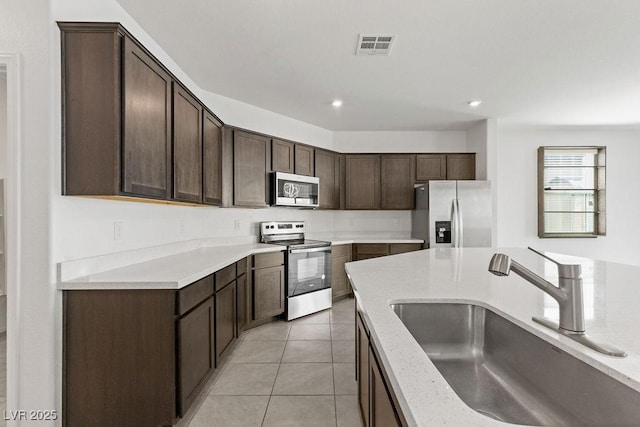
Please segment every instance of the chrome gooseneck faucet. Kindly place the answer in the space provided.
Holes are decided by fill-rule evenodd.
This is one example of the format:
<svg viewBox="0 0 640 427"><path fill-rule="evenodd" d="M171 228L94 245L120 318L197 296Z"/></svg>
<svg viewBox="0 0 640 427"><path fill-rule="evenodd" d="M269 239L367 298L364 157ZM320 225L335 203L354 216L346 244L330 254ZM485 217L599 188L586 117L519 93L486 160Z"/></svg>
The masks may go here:
<svg viewBox="0 0 640 427"><path fill-rule="evenodd" d="M626 357L626 352L608 344L597 342L585 334L585 327L581 268L580 264L563 264L534 249L529 247L535 253L556 264L558 268L559 286L554 285L504 254L498 253L494 254L489 264L488 271L498 276L507 276L512 271L553 297L559 303L559 323L543 317L533 317L534 321L559 332L582 344L599 352L613 356Z"/></svg>

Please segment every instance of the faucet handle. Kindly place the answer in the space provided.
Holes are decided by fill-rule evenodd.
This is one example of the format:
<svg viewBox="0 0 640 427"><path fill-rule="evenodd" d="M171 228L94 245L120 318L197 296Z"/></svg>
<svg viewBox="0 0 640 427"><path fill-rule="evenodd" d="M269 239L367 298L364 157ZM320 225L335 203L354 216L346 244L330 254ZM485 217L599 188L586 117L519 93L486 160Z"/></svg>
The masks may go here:
<svg viewBox="0 0 640 427"><path fill-rule="evenodd" d="M564 264L535 249L529 246L528 249L546 259L556 264L558 268L559 277L563 278L574 279L580 278L581 274L581 264Z"/></svg>

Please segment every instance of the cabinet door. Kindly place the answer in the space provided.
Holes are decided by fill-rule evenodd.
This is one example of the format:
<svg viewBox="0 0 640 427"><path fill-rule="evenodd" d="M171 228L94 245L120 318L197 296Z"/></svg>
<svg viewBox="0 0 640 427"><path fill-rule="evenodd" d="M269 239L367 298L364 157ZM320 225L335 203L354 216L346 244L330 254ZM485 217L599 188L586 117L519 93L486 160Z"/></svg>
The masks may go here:
<svg viewBox="0 0 640 427"><path fill-rule="evenodd" d="M237 327L238 335L244 328L246 324L247 320L247 276L248 275L244 274L237 278Z"/></svg>
<svg viewBox="0 0 640 427"><path fill-rule="evenodd" d="M123 77L124 81L123 98L124 105L123 126L123 192L130 194L166 199L169 195L171 160L170 142L171 106L171 78L158 63L126 36L124 42L124 68Z"/></svg>
<svg viewBox="0 0 640 427"><path fill-rule="evenodd" d="M319 208L326 209L339 209L339 193L340 189L339 162L337 154L327 151L315 149L315 176L319 178Z"/></svg>
<svg viewBox="0 0 640 427"><path fill-rule="evenodd" d="M270 141L265 137L241 131L234 131L234 206L243 206L264 207L268 205L267 188L267 172L270 161Z"/></svg>
<svg viewBox="0 0 640 427"><path fill-rule="evenodd" d="M275 266L272 267L253 270L253 320L259 320L284 313L284 266Z"/></svg>
<svg viewBox="0 0 640 427"><path fill-rule="evenodd" d="M387 209L410 210L414 208L414 187L415 165L415 156L411 155L381 155L381 209Z"/></svg>
<svg viewBox="0 0 640 427"><path fill-rule="evenodd" d="M335 298L345 295L349 294L351 291L345 272L345 265L348 261L348 258L345 256L341 256L337 257L332 257L332 297Z"/></svg>
<svg viewBox="0 0 640 427"><path fill-rule="evenodd" d="M446 168L448 180L475 180L475 153L470 153L468 154L453 154L447 155L447 166Z"/></svg>
<svg viewBox="0 0 640 427"><path fill-rule="evenodd" d="M295 173L301 175L314 176L314 150L312 147L298 144L295 144Z"/></svg>
<svg viewBox="0 0 640 427"><path fill-rule="evenodd" d="M294 173L294 144L289 142L276 139L272 139L272 170L275 171L289 173Z"/></svg>
<svg viewBox="0 0 640 427"><path fill-rule="evenodd" d="M345 205L346 209L380 209L380 155L347 155L345 158L346 165L345 166Z"/></svg>
<svg viewBox="0 0 640 427"><path fill-rule="evenodd" d="M223 353L235 339L236 335L236 283L235 281L230 284L215 294L215 304L216 314L215 318L216 342L216 360L219 362Z"/></svg>
<svg viewBox="0 0 640 427"><path fill-rule="evenodd" d="M416 181L423 182L431 180L443 180L447 179L447 156L443 154L420 154L416 156Z"/></svg>
<svg viewBox="0 0 640 427"><path fill-rule="evenodd" d="M220 205L222 202L222 124L210 113L205 110L203 120L203 156L204 204Z"/></svg>
<svg viewBox="0 0 640 427"><path fill-rule="evenodd" d="M202 196L202 105L180 86L174 82L173 87L173 199L188 202L202 202Z"/></svg>
<svg viewBox="0 0 640 427"><path fill-rule="evenodd" d="M369 373L370 413L370 427L385 427L402 426L395 412L393 403L383 379L382 372L370 347L369 350Z"/></svg>
<svg viewBox="0 0 640 427"><path fill-rule="evenodd" d="M358 384L358 402L360 411L364 426L370 427L369 408L369 348L369 340L365 329L359 316L356 314L356 377Z"/></svg>
<svg viewBox="0 0 640 427"><path fill-rule="evenodd" d="M207 300L185 316L178 320L178 403L180 417L185 414L215 368L214 334L213 330L214 320L214 313L213 298L208 298Z"/></svg>

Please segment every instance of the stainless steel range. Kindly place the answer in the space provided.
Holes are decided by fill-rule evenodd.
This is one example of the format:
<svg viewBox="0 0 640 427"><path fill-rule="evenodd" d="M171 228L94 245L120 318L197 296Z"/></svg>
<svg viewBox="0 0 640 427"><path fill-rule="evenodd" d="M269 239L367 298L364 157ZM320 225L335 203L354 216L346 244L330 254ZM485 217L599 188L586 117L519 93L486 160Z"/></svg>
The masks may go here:
<svg viewBox="0 0 640 427"><path fill-rule="evenodd" d="M331 275L331 242L304 239L305 225L303 221L283 222L261 222L261 242L286 246L287 291L286 308L286 319L290 320L330 308L332 304Z"/></svg>

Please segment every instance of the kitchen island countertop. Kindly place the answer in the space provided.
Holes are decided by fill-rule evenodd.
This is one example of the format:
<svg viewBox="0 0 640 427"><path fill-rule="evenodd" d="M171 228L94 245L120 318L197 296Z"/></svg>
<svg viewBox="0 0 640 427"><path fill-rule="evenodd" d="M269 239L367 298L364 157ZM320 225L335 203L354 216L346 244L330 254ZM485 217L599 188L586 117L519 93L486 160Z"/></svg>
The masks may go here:
<svg viewBox="0 0 640 427"><path fill-rule="evenodd" d="M494 253L501 251L557 286L557 270L555 265L526 249L506 248L497 249L485 248L428 249L426 250L345 264L355 292L358 306L368 327L402 411L410 425L452 425L489 426L510 425L483 416L467 406L454 392L404 325L391 308L389 304L405 302L452 302L472 303L488 308L526 330L634 389L640 391L640 335L637 330L640 320L640 267L605 262L556 254L549 254L563 263L581 263L584 293L586 332L594 338L620 347L628 353L627 358L617 358L600 354L532 321L532 316L558 316L557 301L515 274L505 277L497 277L488 272L489 261Z"/></svg>

